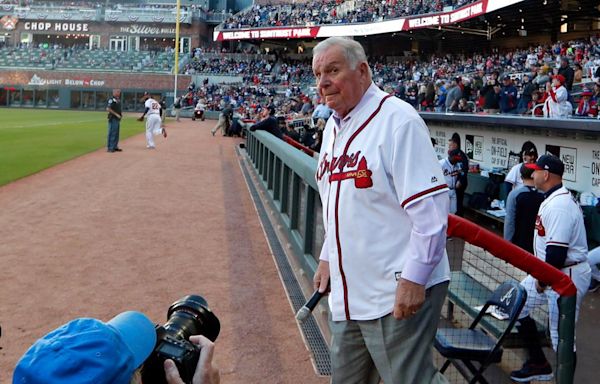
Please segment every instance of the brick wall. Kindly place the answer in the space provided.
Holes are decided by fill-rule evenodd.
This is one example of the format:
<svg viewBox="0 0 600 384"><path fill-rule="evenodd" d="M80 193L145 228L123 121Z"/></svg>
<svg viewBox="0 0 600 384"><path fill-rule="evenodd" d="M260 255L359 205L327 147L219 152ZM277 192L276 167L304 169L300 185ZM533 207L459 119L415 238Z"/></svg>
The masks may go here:
<svg viewBox="0 0 600 384"><path fill-rule="evenodd" d="M173 89L174 81L174 75L142 73L119 73L89 72L83 73L75 72L47 71L41 70L35 71L29 70L25 71L11 70L0 71L0 85L4 87L23 87L50 88L74 88L107 89L118 88L125 89L156 90ZM191 76L185 75L178 75L178 90L186 90L191 81Z"/></svg>

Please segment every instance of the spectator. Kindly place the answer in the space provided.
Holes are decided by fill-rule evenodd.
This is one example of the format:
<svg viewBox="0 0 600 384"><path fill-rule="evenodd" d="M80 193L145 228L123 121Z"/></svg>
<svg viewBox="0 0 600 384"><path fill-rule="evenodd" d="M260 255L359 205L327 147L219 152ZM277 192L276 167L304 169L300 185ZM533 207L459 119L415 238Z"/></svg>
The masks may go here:
<svg viewBox="0 0 600 384"><path fill-rule="evenodd" d="M524 113L527 115L532 115L538 117L543 117L543 108L541 107L537 107L536 109L536 106L541 104L543 106L545 99L539 91L535 90L532 94L532 100L528 103L527 107L527 111Z"/></svg>
<svg viewBox="0 0 600 384"><path fill-rule="evenodd" d="M544 106L544 116L554 118L567 118L572 112L572 106L568 99L568 93L564 85L565 81L565 77L561 74L552 77L552 83L546 83L546 94L547 94Z"/></svg>
<svg viewBox="0 0 600 384"><path fill-rule="evenodd" d="M580 94L581 98L575 111L575 115L582 117L596 117L598 114L598 106L596 101L591 101L592 92L586 89Z"/></svg>
<svg viewBox="0 0 600 384"><path fill-rule="evenodd" d="M282 134L277 121L275 117L275 109L272 105L263 110L262 114L263 120L251 126L249 130L253 132L257 130L264 130L279 138L279 139L283 139L283 134Z"/></svg>
<svg viewBox="0 0 600 384"><path fill-rule="evenodd" d="M320 102L315 109L312 115L313 123L316 124L319 119L322 119L326 121L328 120L332 113L332 110L326 105L324 97L320 97Z"/></svg>
<svg viewBox="0 0 600 384"><path fill-rule="evenodd" d="M499 98L500 88L499 84L497 80L497 74L493 73L488 79L486 83L481 90L481 94L484 99L483 110L484 112L489 114L498 113L500 109L499 104Z"/></svg>
<svg viewBox="0 0 600 384"><path fill-rule="evenodd" d="M503 78L503 85L500 91L499 96L499 105L501 113L509 114L516 113L517 101L517 90L513 84L511 79L509 75L505 75Z"/></svg>
<svg viewBox="0 0 600 384"><path fill-rule="evenodd" d="M560 59L560 66L558 70L558 75L562 75L565 80L563 83L563 85L569 93L571 93L574 80L574 73L573 69L569 66L569 62L568 58L564 57Z"/></svg>
<svg viewBox="0 0 600 384"><path fill-rule="evenodd" d="M472 105L468 103L466 97L465 99L464 97L460 99L458 107L458 112L466 113L470 113L474 112L473 109Z"/></svg>
<svg viewBox="0 0 600 384"><path fill-rule="evenodd" d="M447 94L445 103L446 111L458 112L458 105L459 101L462 97L462 90L459 85L460 81L460 77L457 77L452 80L451 87Z"/></svg>
<svg viewBox="0 0 600 384"><path fill-rule="evenodd" d="M517 109L517 113L521 114L525 113L528 109L529 104L532 99L532 95L535 89L534 84L530 80L530 74L524 74L522 78L522 84L521 82L522 91L521 96L518 103Z"/></svg>
<svg viewBox="0 0 600 384"><path fill-rule="evenodd" d="M581 83L583 78L583 69L581 65L582 64L577 63L573 66L575 66L574 77L574 83Z"/></svg>

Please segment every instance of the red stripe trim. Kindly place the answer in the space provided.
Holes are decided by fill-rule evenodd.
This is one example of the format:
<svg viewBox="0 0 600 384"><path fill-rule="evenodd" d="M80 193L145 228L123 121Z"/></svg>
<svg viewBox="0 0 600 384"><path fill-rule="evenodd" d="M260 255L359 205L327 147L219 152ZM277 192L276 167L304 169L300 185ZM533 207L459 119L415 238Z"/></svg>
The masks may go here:
<svg viewBox="0 0 600 384"><path fill-rule="evenodd" d="M346 320L350 320L348 293L347 283L342 263L342 252L339 233L339 197L342 182L338 182L335 203L335 212L336 242L338 253L338 265L343 284L345 312ZM392 96L387 94L380 102L377 108L349 139L344 149L343 154L345 156L351 143L357 136L370 122L380 111L384 102Z"/></svg>
<svg viewBox="0 0 600 384"><path fill-rule="evenodd" d="M553 89L550 89L549 94L551 98L554 102L557 102L556 95L556 94Z"/></svg>
<svg viewBox="0 0 600 384"><path fill-rule="evenodd" d="M440 185L418 193L404 200L401 204L403 208L408 204L413 201L421 197L431 193L449 187L445 184Z"/></svg>
<svg viewBox="0 0 600 384"><path fill-rule="evenodd" d="M566 246L570 245L568 243L552 241L548 241L547 243L546 241L546 245L553 245L562 246Z"/></svg>

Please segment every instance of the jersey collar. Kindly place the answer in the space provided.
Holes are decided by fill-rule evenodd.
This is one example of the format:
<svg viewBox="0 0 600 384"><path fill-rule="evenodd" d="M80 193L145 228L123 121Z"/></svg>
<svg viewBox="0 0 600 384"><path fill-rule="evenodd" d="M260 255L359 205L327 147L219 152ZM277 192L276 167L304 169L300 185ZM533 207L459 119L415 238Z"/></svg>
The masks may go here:
<svg viewBox="0 0 600 384"><path fill-rule="evenodd" d="M336 124L341 130L352 117L359 113L363 107L371 102L379 90L379 89L372 81L371 84L367 90L363 95L361 99L357 105L342 119L336 111L333 112L333 117Z"/></svg>
<svg viewBox="0 0 600 384"><path fill-rule="evenodd" d="M562 183L559 184L553 187L544 193L544 197L545 199L547 198L555 192L563 187Z"/></svg>

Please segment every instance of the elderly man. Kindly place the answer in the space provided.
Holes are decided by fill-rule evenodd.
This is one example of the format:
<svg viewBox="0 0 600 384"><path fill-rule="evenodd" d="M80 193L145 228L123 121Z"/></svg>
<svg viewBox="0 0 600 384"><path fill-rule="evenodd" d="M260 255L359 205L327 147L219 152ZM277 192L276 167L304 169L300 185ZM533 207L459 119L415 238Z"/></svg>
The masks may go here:
<svg viewBox="0 0 600 384"><path fill-rule="evenodd" d="M448 381L433 366L431 347L449 281L449 265L445 250L447 219L449 206L448 188L430 141L428 128L415 110L406 103L378 89L372 81L372 76L363 47L351 39L332 37L318 44L313 51L313 69L319 94L334 112L325 128L316 177L324 210L323 215L326 234L314 280L315 288L324 293L330 283L332 383L378 383L381 378L386 384L401 383L444 383Z"/></svg>

